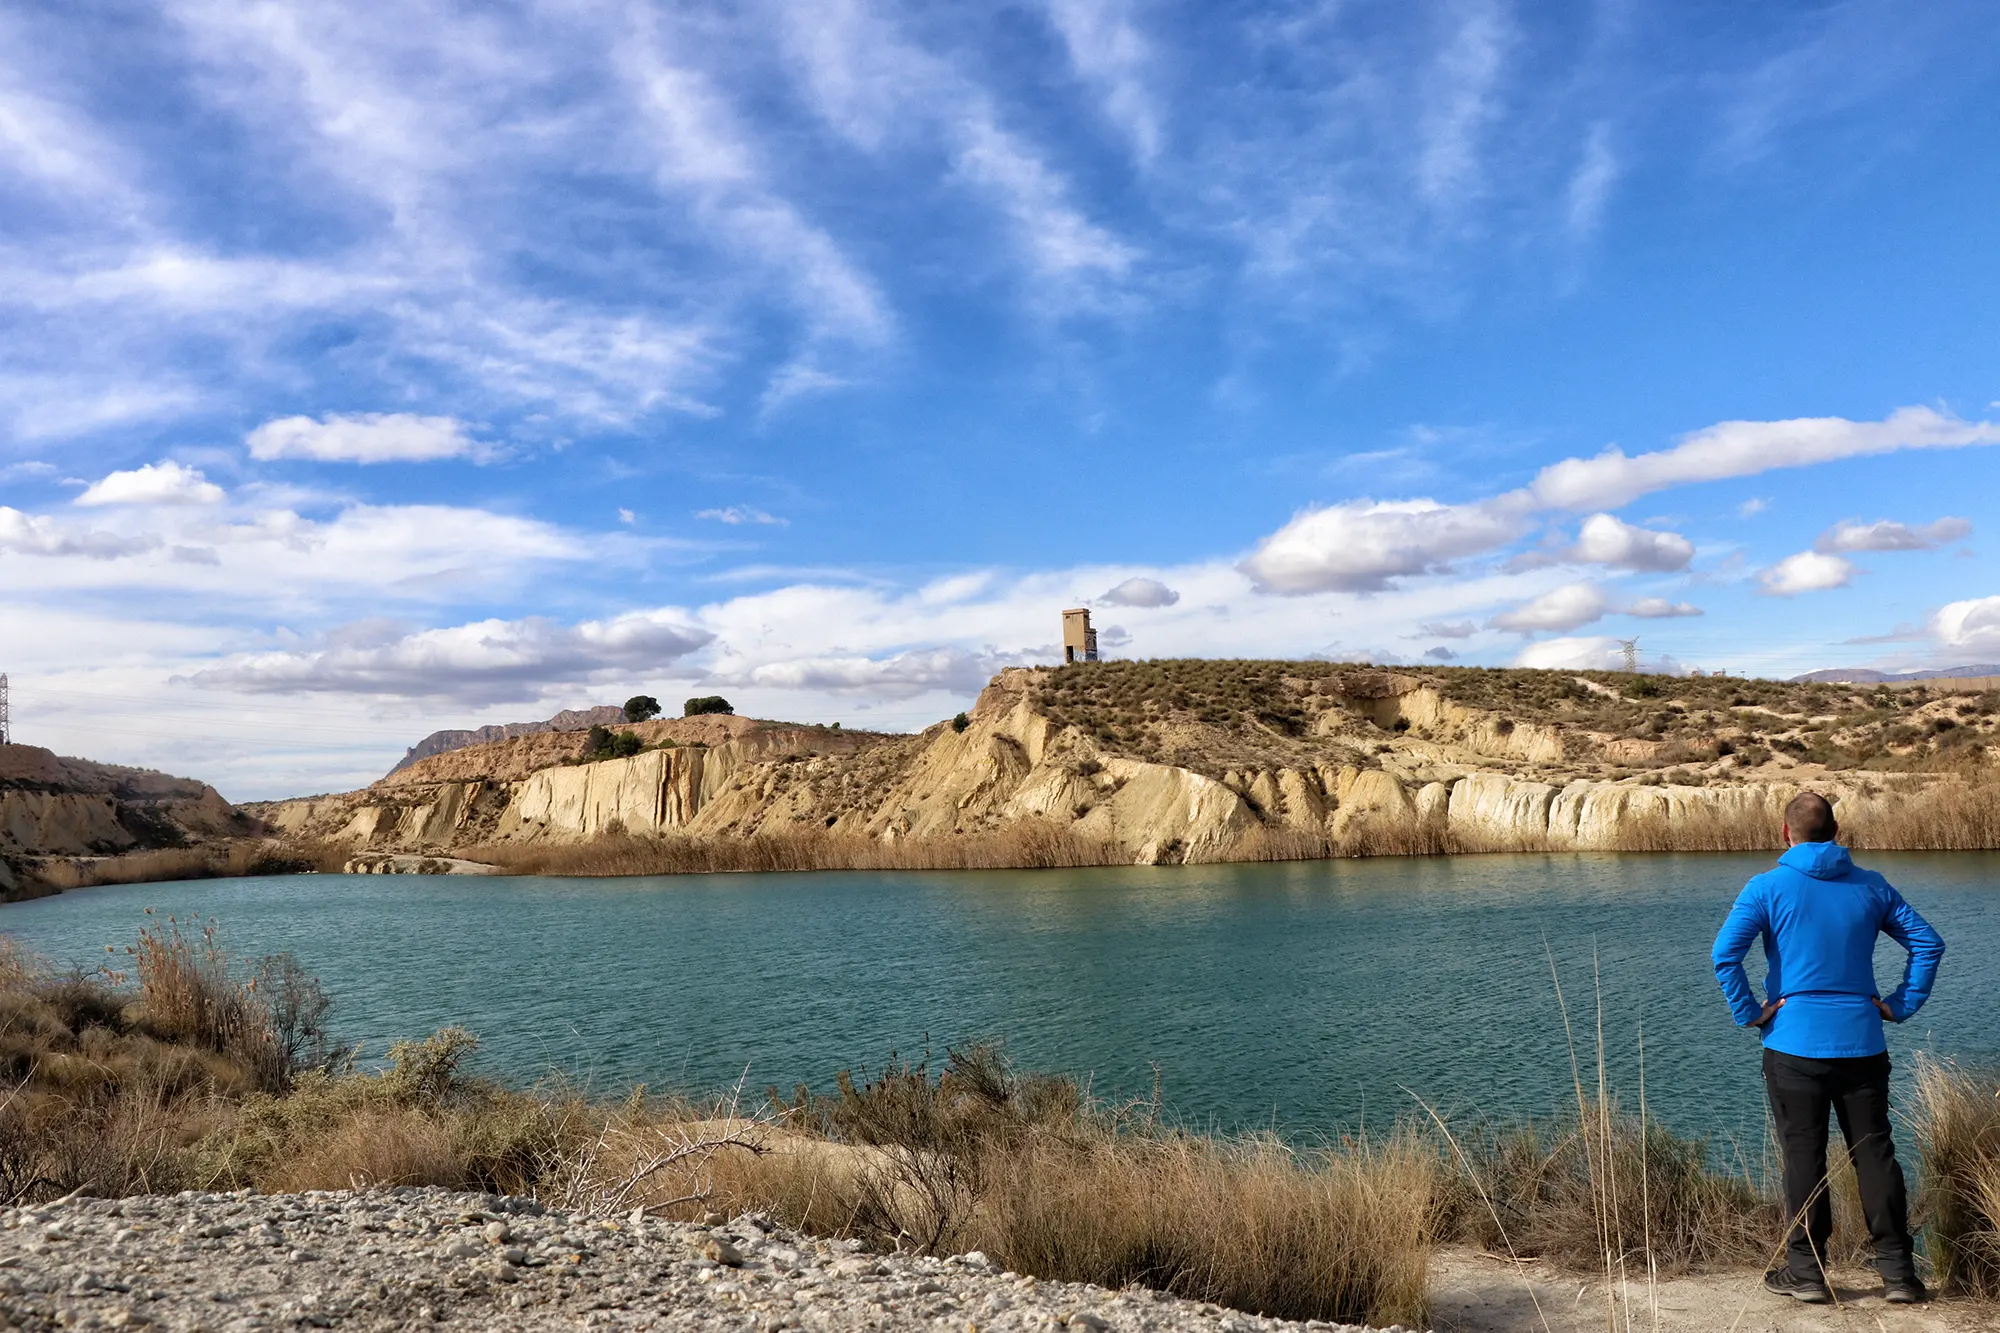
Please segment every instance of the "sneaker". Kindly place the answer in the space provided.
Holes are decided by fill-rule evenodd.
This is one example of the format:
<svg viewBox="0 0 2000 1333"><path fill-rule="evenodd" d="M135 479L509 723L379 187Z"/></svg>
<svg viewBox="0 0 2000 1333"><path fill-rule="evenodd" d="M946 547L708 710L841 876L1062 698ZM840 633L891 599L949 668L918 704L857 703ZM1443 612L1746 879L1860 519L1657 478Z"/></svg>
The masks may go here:
<svg viewBox="0 0 2000 1333"><path fill-rule="evenodd" d="M1885 1280L1885 1299L1891 1304L1914 1304L1923 1303L1929 1300L1930 1294L1920 1279L1912 1277L1907 1279Z"/></svg>
<svg viewBox="0 0 2000 1333"><path fill-rule="evenodd" d="M1766 1273L1764 1283L1766 1289L1775 1294L1788 1296L1807 1304L1828 1304L1832 1298L1830 1290L1823 1280L1796 1277L1788 1268L1779 1268Z"/></svg>

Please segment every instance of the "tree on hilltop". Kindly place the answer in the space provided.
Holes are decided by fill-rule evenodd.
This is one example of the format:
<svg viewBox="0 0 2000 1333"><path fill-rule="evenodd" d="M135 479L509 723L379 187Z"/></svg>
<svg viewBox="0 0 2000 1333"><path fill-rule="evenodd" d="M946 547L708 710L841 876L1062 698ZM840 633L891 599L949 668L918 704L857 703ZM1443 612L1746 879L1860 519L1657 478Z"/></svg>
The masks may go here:
<svg viewBox="0 0 2000 1333"><path fill-rule="evenodd" d="M734 709L723 696L712 696L690 698L685 701L683 716L688 717L710 714L718 714L733 715Z"/></svg>
<svg viewBox="0 0 2000 1333"><path fill-rule="evenodd" d="M626 721L632 723L642 722L661 715L662 707L655 697L643 695L636 695L626 701L623 706L623 714Z"/></svg>

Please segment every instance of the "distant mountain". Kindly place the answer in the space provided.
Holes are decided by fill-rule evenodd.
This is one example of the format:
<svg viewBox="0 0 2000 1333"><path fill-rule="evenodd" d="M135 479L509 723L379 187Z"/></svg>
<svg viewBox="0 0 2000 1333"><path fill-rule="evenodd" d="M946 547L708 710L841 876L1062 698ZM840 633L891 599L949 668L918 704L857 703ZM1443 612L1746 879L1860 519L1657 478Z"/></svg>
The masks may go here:
<svg viewBox="0 0 2000 1333"><path fill-rule="evenodd" d="M2000 664L1976 664L1939 669L1892 673L1864 668L1835 668L1818 670L1791 678L1795 682L1842 683L1898 683L1947 678L1956 679L2000 676Z"/></svg>
<svg viewBox="0 0 2000 1333"><path fill-rule="evenodd" d="M622 707L611 705L602 705L576 710L564 710L545 721L490 725L472 730L443 730L432 733L407 751L404 757L389 773L395 773L425 758L463 748L549 732L584 731L595 725L611 725L625 721Z"/></svg>

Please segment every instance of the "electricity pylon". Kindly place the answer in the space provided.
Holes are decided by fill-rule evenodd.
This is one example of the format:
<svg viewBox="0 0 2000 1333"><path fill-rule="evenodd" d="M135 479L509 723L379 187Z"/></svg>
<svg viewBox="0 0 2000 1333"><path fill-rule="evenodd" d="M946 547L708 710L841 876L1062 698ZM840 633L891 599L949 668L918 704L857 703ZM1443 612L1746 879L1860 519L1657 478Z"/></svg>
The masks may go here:
<svg viewBox="0 0 2000 1333"><path fill-rule="evenodd" d="M1623 670L1627 673L1636 674L1638 670L1638 655L1637 650L1638 638L1624 639L1617 640L1621 648L1623 660Z"/></svg>

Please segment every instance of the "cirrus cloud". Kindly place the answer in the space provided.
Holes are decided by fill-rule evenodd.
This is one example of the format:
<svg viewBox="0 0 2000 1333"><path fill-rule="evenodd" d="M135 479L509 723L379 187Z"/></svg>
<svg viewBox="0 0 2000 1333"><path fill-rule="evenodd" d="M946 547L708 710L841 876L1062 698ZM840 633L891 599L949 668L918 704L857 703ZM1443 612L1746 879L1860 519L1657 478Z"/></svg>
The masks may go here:
<svg viewBox="0 0 2000 1333"><path fill-rule="evenodd" d="M1969 422L1926 407L1906 407L1875 423L1835 417L1763 421L1726 421L1689 434L1672 448L1628 456L1615 446L1590 459L1566 459L1541 470L1530 487L1536 500L1545 507L1570 510L1613 509L1656 490L1907 449L1957 448L2000 443L2000 422Z"/></svg>

